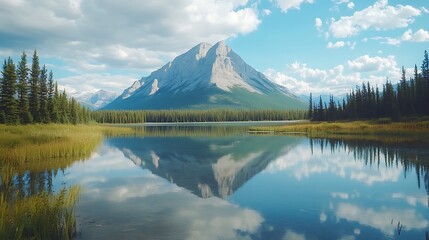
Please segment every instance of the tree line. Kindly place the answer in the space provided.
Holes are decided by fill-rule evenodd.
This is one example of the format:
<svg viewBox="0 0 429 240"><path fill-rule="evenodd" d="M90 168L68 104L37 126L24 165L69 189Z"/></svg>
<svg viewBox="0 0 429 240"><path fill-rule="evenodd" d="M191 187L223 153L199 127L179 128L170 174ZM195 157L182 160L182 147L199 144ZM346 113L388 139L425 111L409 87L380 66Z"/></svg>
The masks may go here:
<svg viewBox="0 0 429 240"><path fill-rule="evenodd" d="M244 110L222 109L213 109L209 110L150 110L128 111L93 111L91 116L97 123L133 123L156 122L211 122L234 121L265 121L288 120L292 120L305 119L307 114L307 110Z"/></svg>
<svg viewBox="0 0 429 240"><path fill-rule="evenodd" d="M316 121L324 121L347 120L385 118L390 118L394 120L399 120L405 117L410 117L429 116L429 67L428 52L425 50L420 73L416 64L414 67L414 75L408 81L406 78L406 72L404 67L402 67L402 75L399 84L394 85L387 79L381 90L376 86L372 86L369 82L360 86L356 86L356 89L351 91L341 102L335 102L332 94L328 103L324 102L320 96L318 103L312 101L312 93L310 95L308 115L309 119Z"/></svg>
<svg viewBox="0 0 429 240"><path fill-rule="evenodd" d="M20 60L16 66L10 57L4 60L2 71L2 77L0 80L0 124L14 124L53 123L71 124L86 123L89 121L91 116L90 112L87 108L83 107L73 98L68 98L65 90L59 92L57 81L54 82L52 71L48 71L44 64L41 69L36 49L33 55L31 68L27 68L27 56L24 50Z"/></svg>

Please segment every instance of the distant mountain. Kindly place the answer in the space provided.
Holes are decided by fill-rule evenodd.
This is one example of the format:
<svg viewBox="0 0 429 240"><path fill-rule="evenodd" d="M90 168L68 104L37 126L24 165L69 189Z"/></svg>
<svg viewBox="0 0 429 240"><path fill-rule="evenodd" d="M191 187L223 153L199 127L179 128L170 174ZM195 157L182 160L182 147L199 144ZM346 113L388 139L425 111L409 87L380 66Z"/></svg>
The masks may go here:
<svg viewBox="0 0 429 240"><path fill-rule="evenodd" d="M94 110L99 109L105 106L111 102L116 98L118 97L118 94L113 92L109 92L104 90L100 90L96 92L87 92L83 93L81 92L70 95L73 97L84 106Z"/></svg>
<svg viewBox="0 0 429 240"><path fill-rule="evenodd" d="M119 97L103 108L106 109L205 109L209 108L274 109L306 108L306 103L291 93L284 87L271 82L268 78L247 64L229 47L222 41L212 46L207 43L201 43L149 75L142 78L124 91Z"/></svg>

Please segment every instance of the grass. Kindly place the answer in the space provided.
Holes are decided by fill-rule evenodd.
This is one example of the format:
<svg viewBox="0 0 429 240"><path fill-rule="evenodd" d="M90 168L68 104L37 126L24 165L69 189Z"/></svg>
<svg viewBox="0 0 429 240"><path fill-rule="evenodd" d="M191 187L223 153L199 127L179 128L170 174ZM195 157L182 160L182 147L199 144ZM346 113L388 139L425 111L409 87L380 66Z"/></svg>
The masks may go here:
<svg viewBox="0 0 429 240"><path fill-rule="evenodd" d="M131 131L131 129L94 125L42 125L10 126L0 125L0 167L3 172L41 171L51 169L62 169L67 167L75 161L89 158L94 149L100 144L104 135L113 135Z"/></svg>
<svg viewBox="0 0 429 240"><path fill-rule="evenodd" d="M249 130L252 132L263 132L265 131L277 133L295 133L304 134L311 137L327 137L332 138L355 139L370 140L390 142L419 141L428 141L427 136L429 133L429 121L405 122L373 121L352 121L348 122L303 122L290 124L282 126L264 127L254 127Z"/></svg>
<svg viewBox="0 0 429 240"><path fill-rule="evenodd" d="M58 194L54 195L43 192L28 197L17 199L12 202L6 200L6 196L2 193L0 196L0 239L71 239L76 233L76 221L73 213L74 207L78 199L80 192L80 188L76 186L67 189L63 188Z"/></svg>
<svg viewBox="0 0 429 240"><path fill-rule="evenodd" d="M0 235L0 239L70 239L76 232L76 223L73 211L79 196L79 186L73 186L68 189L63 188L59 193L55 194L50 190L38 188L35 192L23 192L22 188L17 188L17 175L36 176L48 172L55 172L60 169L64 169L75 162L89 158L91 154L101 142L104 136L111 136L127 134L133 131L129 128L121 128L109 126L91 125L60 125L51 124L45 125L9 126L0 125ZM47 185L46 180L29 177L26 185L42 186Z"/></svg>

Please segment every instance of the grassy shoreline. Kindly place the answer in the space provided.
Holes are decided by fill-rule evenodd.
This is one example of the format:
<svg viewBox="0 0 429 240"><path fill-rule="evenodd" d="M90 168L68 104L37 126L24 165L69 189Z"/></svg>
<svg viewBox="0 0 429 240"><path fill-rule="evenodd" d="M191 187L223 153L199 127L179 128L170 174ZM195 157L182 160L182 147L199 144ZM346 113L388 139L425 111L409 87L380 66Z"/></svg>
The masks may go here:
<svg viewBox="0 0 429 240"><path fill-rule="evenodd" d="M389 142L413 142L417 141L424 142L428 142L427 137L429 133L429 121L381 123L376 121L361 121L339 122L311 122L307 121L280 126L262 127L253 127L248 130L253 133L264 132L269 132L279 134L302 134L311 137L340 138L370 140Z"/></svg>
<svg viewBox="0 0 429 240"><path fill-rule="evenodd" d="M90 157L92 153L101 142L104 136L114 136L133 132L130 128L95 125L79 125L38 124L13 126L0 125L0 239L71 239L76 233L76 221L73 211L80 194L79 186L64 187L58 192L53 192L49 186L53 176L59 169L64 169L77 161L81 161ZM34 188L30 186L40 186Z"/></svg>

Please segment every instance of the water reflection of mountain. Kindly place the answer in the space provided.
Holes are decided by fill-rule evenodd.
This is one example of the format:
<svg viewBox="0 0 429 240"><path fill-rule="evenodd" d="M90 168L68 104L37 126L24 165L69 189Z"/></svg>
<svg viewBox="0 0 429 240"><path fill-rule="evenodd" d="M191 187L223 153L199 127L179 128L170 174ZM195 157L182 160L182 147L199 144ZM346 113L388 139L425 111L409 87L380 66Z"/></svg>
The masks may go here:
<svg viewBox="0 0 429 240"><path fill-rule="evenodd" d="M245 135L241 136L217 137L167 137L121 138L110 139L109 143L123 152L126 157L130 159L137 165L149 170L153 173L189 190L195 194L203 198L214 196L225 198L230 195L267 166L269 162L286 153L300 142L303 138L274 136L263 136L257 137Z"/></svg>

